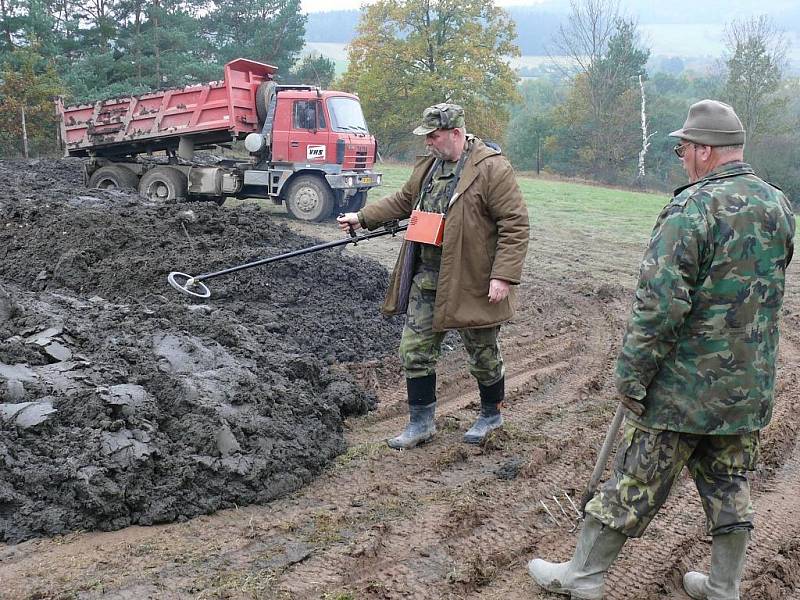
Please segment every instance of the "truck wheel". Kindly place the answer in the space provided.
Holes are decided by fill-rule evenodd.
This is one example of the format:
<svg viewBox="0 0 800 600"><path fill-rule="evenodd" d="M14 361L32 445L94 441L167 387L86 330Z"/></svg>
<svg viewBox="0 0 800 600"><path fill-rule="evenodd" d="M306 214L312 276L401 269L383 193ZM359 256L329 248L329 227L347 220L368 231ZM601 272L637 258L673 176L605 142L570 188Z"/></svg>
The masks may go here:
<svg viewBox="0 0 800 600"><path fill-rule="evenodd" d="M285 200L287 209L290 215L299 220L319 222L329 218L332 214L334 202L332 191L325 181L315 175L301 175L290 181Z"/></svg>
<svg viewBox="0 0 800 600"><path fill-rule="evenodd" d="M268 109L272 96L276 93L277 85L274 81L263 81L257 89L255 98L256 104L256 113L260 124L263 124L267 116Z"/></svg>
<svg viewBox="0 0 800 600"><path fill-rule="evenodd" d="M367 200L367 190L357 192L357 193L349 199L346 208L346 212L357 212L362 209L365 205Z"/></svg>
<svg viewBox="0 0 800 600"><path fill-rule="evenodd" d="M138 185L138 179L137 175L127 168L119 166L105 166L96 170L89 178L88 183L88 188L107 189L125 189L136 190Z"/></svg>
<svg viewBox="0 0 800 600"><path fill-rule="evenodd" d="M170 167L157 167L148 171L142 176L138 187L140 195L154 202L162 203L172 201L184 200L187 195L187 177L180 171Z"/></svg>

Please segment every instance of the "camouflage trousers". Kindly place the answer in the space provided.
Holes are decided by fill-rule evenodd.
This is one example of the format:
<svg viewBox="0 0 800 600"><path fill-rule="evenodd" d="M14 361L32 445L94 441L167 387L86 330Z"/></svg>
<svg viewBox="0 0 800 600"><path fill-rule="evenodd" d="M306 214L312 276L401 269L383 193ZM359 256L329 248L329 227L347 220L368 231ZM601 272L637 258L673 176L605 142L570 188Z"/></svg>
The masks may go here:
<svg viewBox="0 0 800 600"><path fill-rule="evenodd" d="M415 279L411 285L406 320L401 339L399 353L407 378L423 377L434 373L436 364L441 354L441 345L446 332L436 332L432 330L433 316L436 290L421 289ZM458 330L469 357L469 370L480 384L488 386L500 380L504 374L504 365L498 342L500 326L484 328L470 328Z"/></svg>
<svg viewBox="0 0 800 600"><path fill-rule="evenodd" d="M689 434L669 431L648 431L626 421L622 442L617 451L612 477L602 485L586 507L586 512L611 528L630 537L641 536L668 496L674 482L685 465L693 478L701 499L706 516L707 532L711 535L721 535L739 529L752 529L753 511L747 472L755 469L759 451L759 432L725 436Z"/></svg>

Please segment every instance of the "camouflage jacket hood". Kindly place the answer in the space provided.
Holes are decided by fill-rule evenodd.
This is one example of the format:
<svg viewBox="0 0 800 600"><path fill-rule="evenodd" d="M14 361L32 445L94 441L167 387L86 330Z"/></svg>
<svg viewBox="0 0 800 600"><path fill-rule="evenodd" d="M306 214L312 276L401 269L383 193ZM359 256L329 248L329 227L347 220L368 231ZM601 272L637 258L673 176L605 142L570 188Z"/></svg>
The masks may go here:
<svg viewBox="0 0 800 600"><path fill-rule="evenodd" d="M681 187L659 215L642 263L634 303L616 369L617 389L624 395L643 401L645 414L632 420L650 428L702 434L734 435L765 428L772 415L778 335L778 321L784 293L785 271L792 257L795 221L783 192L759 179L747 163L734 162L723 165L697 182Z"/></svg>

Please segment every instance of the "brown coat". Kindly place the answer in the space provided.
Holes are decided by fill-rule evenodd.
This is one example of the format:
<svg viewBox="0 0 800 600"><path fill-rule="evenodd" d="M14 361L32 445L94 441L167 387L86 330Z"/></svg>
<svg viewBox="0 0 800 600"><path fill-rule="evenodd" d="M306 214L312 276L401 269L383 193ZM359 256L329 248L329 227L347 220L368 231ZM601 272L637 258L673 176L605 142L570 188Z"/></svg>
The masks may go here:
<svg viewBox="0 0 800 600"><path fill-rule="evenodd" d="M493 278L519 285L528 245L529 233L528 213L511 166L499 152L490 148L475 138L455 192L455 199L446 216L442 256L434 310L433 329L439 331L450 329L490 327L506 321L514 316L515 290L513 285L507 298L495 305L488 302L489 280ZM361 216L368 229L375 229L386 221L408 218L418 199L421 185L434 159L424 156L416 164L410 178L400 191L362 209ZM382 311L386 314L397 315L402 265L408 242L404 240Z"/></svg>

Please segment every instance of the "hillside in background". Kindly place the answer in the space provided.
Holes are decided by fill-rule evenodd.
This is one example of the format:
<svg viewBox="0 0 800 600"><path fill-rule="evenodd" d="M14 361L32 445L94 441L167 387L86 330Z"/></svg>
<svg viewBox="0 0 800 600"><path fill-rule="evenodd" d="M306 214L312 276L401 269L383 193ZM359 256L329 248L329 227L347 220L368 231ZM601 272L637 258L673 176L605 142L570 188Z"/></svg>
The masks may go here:
<svg viewBox="0 0 800 600"><path fill-rule="evenodd" d="M719 57L724 48L724 26L730 21L764 13L764 2L754 0L710 0L702 5L702 11L693 0L676 0L666 5L656 5L648 0L623 0L623 9L627 15L637 19L644 44L651 49L653 57L678 57L690 65L697 64L696 58L709 59ZM553 46L553 38L569 10L569 0L549 0L535 6L505 7L517 25L518 43L524 56L540 56L558 53ZM347 44L355 35L360 13L357 9L314 13L310 13L306 27L306 42L326 55L337 52L332 46L327 51L317 44ZM790 42L789 57L796 72L800 66L800 4L793 0L772 0L766 13L785 31ZM654 60L653 70L662 70L663 60ZM334 58L341 59L344 51L339 48L339 56Z"/></svg>

